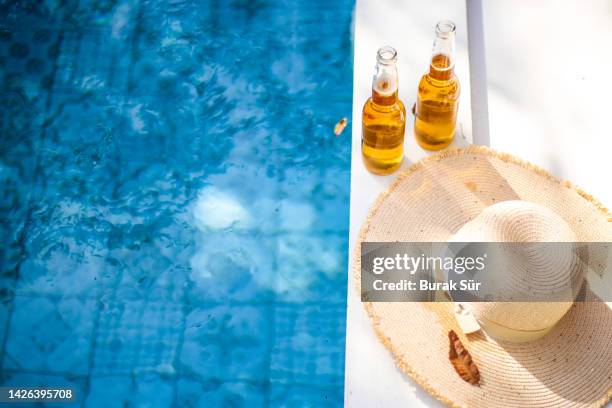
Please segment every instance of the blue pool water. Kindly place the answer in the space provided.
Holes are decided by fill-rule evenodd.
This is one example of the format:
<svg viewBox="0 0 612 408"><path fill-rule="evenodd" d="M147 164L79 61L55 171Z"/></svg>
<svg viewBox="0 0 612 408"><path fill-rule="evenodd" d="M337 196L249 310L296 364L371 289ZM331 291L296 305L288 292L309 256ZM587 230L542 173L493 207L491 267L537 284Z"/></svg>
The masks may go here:
<svg viewBox="0 0 612 408"><path fill-rule="evenodd" d="M350 148L350 125L340 137L333 136L333 126L342 116L350 117L352 92L352 1L176 0L161 2L142 0L42 1L0 1L0 235L0 379L3 386L71 386L77 391L77 406L98 407L143 406L207 407L310 406L341 406L343 398Z"/></svg>

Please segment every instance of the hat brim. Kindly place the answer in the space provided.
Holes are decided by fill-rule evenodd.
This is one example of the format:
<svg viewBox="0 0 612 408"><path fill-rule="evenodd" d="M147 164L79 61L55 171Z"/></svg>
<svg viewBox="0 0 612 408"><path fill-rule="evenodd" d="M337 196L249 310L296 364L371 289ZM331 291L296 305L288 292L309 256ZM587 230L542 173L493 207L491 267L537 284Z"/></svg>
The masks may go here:
<svg viewBox="0 0 612 408"><path fill-rule="evenodd" d="M482 333L463 335L455 319L452 303L363 303L378 337L392 353L398 367L438 399L450 406L489 407L544 406L603 406L612 396L612 303L602 302L590 291L586 294L588 301L576 303L555 327L541 339L525 343L498 342ZM538 203L555 211L573 228L579 242L612 242L612 219L606 209L593 198L569 183L560 181L545 171L512 156L481 147L470 146L464 149L454 150L422 160L401 174L373 206L361 230L355 247L354 274L360 290L360 242L388 242L399 241L422 242L445 242L462 226L488 206L505 200L523 200ZM456 330L481 372L480 386L470 385L459 377L448 360L448 330Z"/></svg>

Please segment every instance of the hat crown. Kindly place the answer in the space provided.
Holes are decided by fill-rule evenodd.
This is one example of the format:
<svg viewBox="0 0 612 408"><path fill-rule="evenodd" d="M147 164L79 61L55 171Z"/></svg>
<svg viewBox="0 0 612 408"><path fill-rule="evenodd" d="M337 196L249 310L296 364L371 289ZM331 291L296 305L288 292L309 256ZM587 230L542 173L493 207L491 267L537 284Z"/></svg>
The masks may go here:
<svg viewBox="0 0 612 408"><path fill-rule="evenodd" d="M496 302L484 302L472 303L468 307L479 321L491 321L509 329L527 331L541 330L551 327L566 313L576 296L584 275L582 263L577 255L576 236L568 224L557 214L551 210L538 204L525 201L505 201L488 207L472 220L459 229L452 238L451 242L494 242L525 243L525 245L494 246L495 253L489 254L487 269L482 272L488 275L477 278L481 281L495 280L495 287L500 289L494 296ZM556 245L542 245L542 243L560 242ZM524 299L533 299L533 302L525 302Z"/></svg>
<svg viewBox="0 0 612 408"><path fill-rule="evenodd" d="M498 203L485 208L478 216L464 225L451 240L455 242L573 242L577 239L569 225L556 213L544 206L526 201L512 200Z"/></svg>

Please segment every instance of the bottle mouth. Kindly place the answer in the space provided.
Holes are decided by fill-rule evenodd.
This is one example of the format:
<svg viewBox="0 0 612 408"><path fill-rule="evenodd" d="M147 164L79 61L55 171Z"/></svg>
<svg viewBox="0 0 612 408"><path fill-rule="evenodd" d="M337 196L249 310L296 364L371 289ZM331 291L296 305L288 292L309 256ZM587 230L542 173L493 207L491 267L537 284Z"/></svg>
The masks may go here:
<svg viewBox="0 0 612 408"><path fill-rule="evenodd" d="M397 58L397 52L393 47L389 46L383 46L378 50L377 55L377 62L381 63L382 64L391 64L396 62Z"/></svg>
<svg viewBox="0 0 612 408"><path fill-rule="evenodd" d="M443 20L439 22L438 22L436 26L436 36L444 38L448 38L455 35L456 26L455 25L452 21L448 20Z"/></svg>

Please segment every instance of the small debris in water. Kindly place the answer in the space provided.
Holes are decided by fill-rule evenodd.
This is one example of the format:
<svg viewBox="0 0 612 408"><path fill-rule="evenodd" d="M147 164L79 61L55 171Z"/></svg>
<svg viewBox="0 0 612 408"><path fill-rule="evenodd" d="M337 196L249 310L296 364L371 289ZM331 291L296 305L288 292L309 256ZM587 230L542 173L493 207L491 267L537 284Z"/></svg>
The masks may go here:
<svg viewBox="0 0 612 408"><path fill-rule="evenodd" d="M348 119L346 117L344 118L343 118L335 125L334 129L334 133L337 137L338 136L343 132L346 127L348 123Z"/></svg>

